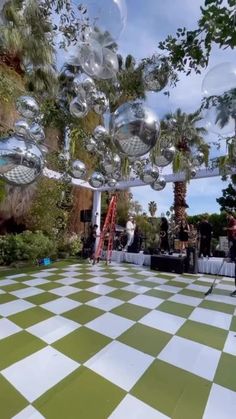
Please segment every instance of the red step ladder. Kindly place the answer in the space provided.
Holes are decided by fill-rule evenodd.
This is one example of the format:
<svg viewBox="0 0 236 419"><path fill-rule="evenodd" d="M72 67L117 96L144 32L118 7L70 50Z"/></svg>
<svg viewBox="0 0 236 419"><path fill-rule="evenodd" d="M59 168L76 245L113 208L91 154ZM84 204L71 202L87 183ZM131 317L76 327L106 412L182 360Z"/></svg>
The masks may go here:
<svg viewBox="0 0 236 419"><path fill-rule="evenodd" d="M107 264L111 262L111 259L113 247L113 243L115 231L116 214L117 210L117 195L113 195L110 202L102 231L100 235L99 241L95 254L94 260L93 264L98 263L101 257L104 245L105 238L106 238L109 233L108 240L108 245L107 249L106 260Z"/></svg>

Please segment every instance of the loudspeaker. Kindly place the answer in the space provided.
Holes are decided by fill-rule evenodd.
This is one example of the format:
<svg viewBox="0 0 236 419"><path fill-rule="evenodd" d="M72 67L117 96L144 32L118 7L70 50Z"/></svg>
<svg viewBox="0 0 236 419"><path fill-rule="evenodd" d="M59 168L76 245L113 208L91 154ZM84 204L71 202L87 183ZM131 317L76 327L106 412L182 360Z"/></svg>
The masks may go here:
<svg viewBox="0 0 236 419"><path fill-rule="evenodd" d="M88 209L86 210L81 210L80 213L80 220L82 223L91 222L92 220L92 210Z"/></svg>

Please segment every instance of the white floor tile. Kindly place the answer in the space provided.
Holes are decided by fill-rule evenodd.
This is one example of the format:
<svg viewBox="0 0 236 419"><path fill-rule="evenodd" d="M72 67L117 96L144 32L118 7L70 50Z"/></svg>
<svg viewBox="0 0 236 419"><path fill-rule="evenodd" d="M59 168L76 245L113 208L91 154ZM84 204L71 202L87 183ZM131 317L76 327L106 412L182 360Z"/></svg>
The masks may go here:
<svg viewBox="0 0 236 419"><path fill-rule="evenodd" d="M18 299L20 300L16 300L0 305L0 315L2 315L4 317L12 315L28 309L35 306L31 303L23 300Z"/></svg>
<svg viewBox="0 0 236 419"><path fill-rule="evenodd" d="M16 274L5 277L8 279L21 278L27 276L27 274L23 273L19 274Z"/></svg>
<svg viewBox="0 0 236 419"><path fill-rule="evenodd" d="M198 307L194 309L189 318L191 320L202 323L228 330L229 329L232 317L230 314L225 313Z"/></svg>
<svg viewBox="0 0 236 419"><path fill-rule="evenodd" d="M60 314L66 312L75 308L81 305L81 303L67 298L66 297L62 297L57 299L41 305L44 309L48 310L56 314Z"/></svg>
<svg viewBox="0 0 236 419"><path fill-rule="evenodd" d="M138 280L138 279L126 276L123 277L122 275L122 282L124 282L128 284L134 284L139 282L141 280Z"/></svg>
<svg viewBox="0 0 236 419"><path fill-rule="evenodd" d="M10 292L10 294L11 294L19 298L25 298L40 294L44 292L45 291L39 288L33 287L27 287L22 289Z"/></svg>
<svg viewBox="0 0 236 419"><path fill-rule="evenodd" d="M17 282L17 281L10 279L3 279L5 280L0 280L0 286L3 287L1 286L6 286L14 284L18 283Z"/></svg>
<svg viewBox="0 0 236 419"><path fill-rule="evenodd" d="M89 281L95 284L104 284L111 281L109 280L111 279L105 278L104 278L101 276L96 276L98 277L94 277L91 279Z"/></svg>
<svg viewBox="0 0 236 419"><path fill-rule="evenodd" d="M86 305L88 305L94 307L99 308L105 311L109 311L116 307L117 307L123 304L124 302L121 300L114 298L106 296L103 296L96 298L87 302Z"/></svg>
<svg viewBox="0 0 236 419"><path fill-rule="evenodd" d="M131 327L135 322L112 313L106 313L102 315L86 324L86 328L87 327L100 333L112 338L116 338Z"/></svg>
<svg viewBox="0 0 236 419"><path fill-rule="evenodd" d="M156 283L162 285L166 284L166 282L170 281L167 279L156 277L154 282L158 282ZM153 282L153 277L152 280Z"/></svg>
<svg viewBox="0 0 236 419"><path fill-rule="evenodd" d="M68 285L73 285L73 284L81 282L82 281L77 278L72 277L68 277L66 278L60 279L56 281L55 280L55 284L59 283L60 284L70 286Z"/></svg>
<svg viewBox="0 0 236 419"><path fill-rule="evenodd" d="M76 369L78 368L79 364L51 347L47 346L41 350L29 356L5 369L1 373L29 402L32 402Z"/></svg>
<svg viewBox="0 0 236 419"><path fill-rule="evenodd" d="M5 338L22 330L22 329L15 324L9 320L4 318L0 319L0 339L1 339Z"/></svg>
<svg viewBox="0 0 236 419"><path fill-rule="evenodd" d="M108 419L145 419L143 418L150 419L170 419L170 418L138 399L129 394L121 401L121 402L109 417Z"/></svg>
<svg viewBox="0 0 236 419"><path fill-rule="evenodd" d="M188 296L181 294L176 294L172 296L167 300L170 301L177 302L177 303L189 305L195 307L199 305L202 301L202 299L195 297Z"/></svg>
<svg viewBox="0 0 236 419"><path fill-rule="evenodd" d="M0 290L0 294L5 294L6 292L1 289Z"/></svg>
<svg viewBox="0 0 236 419"><path fill-rule="evenodd" d="M223 351L225 352L233 355L236 356L236 332L230 331L229 331L224 347Z"/></svg>
<svg viewBox="0 0 236 419"><path fill-rule="evenodd" d="M143 294L148 291L150 290L150 288L145 286L140 286L137 284L138 285L132 284L130 285L129 285L123 288L123 290L134 292L138 294Z"/></svg>
<svg viewBox="0 0 236 419"><path fill-rule="evenodd" d="M61 271L60 275L63 277L73 277L81 275L79 274L81 273L77 270L78 271L70 270L68 272L64 272L62 273Z"/></svg>
<svg viewBox="0 0 236 419"><path fill-rule="evenodd" d="M28 406L15 416L11 419L41 419L46 418L40 414L33 406L30 405Z"/></svg>
<svg viewBox="0 0 236 419"><path fill-rule="evenodd" d="M50 280L50 276L54 275L54 273L52 272L42 271L40 272L39 272L35 274L31 274L32 277L39 278L45 278L49 277Z"/></svg>
<svg viewBox="0 0 236 419"><path fill-rule="evenodd" d="M163 331L168 333L175 334L187 319L167 313L156 310L153 310L142 318L139 322L140 323Z"/></svg>
<svg viewBox="0 0 236 419"><path fill-rule="evenodd" d="M233 291L234 291L235 287L234 283L232 283L232 285L221 283L222 284L217 284L216 288L219 289L228 291L229 293Z"/></svg>
<svg viewBox="0 0 236 419"><path fill-rule="evenodd" d="M46 320L36 324L28 328L27 331L43 340L47 343L50 344L63 337L67 335L81 326L77 323L64 317L58 316L53 317Z"/></svg>
<svg viewBox="0 0 236 419"><path fill-rule="evenodd" d="M206 286L194 284L191 284L185 288L187 289L200 292L205 293L209 288L209 287L207 284Z"/></svg>
<svg viewBox="0 0 236 419"><path fill-rule="evenodd" d="M85 364L86 366L115 384L127 391L131 389L153 361L154 358L128 346L116 341L113 341L88 361Z"/></svg>
<svg viewBox="0 0 236 419"><path fill-rule="evenodd" d="M203 417L203 419L235 419L236 409L236 392L230 390L213 383L208 400Z"/></svg>
<svg viewBox="0 0 236 419"><path fill-rule="evenodd" d="M25 285L30 286L36 286L45 284L50 282L51 281L41 278L37 278L29 280L23 282Z"/></svg>
<svg viewBox="0 0 236 419"><path fill-rule="evenodd" d="M175 366L181 368L199 376L208 380L213 381L217 366L222 352L217 350L193 341L176 336L174 336L165 347L158 356L158 359L162 360Z"/></svg>
<svg viewBox="0 0 236 419"><path fill-rule="evenodd" d="M113 291L117 289L116 288L109 286L101 284L102 285L97 285L93 286L88 289L89 292L98 293L96 294L104 295L108 294Z"/></svg>
<svg viewBox="0 0 236 419"><path fill-rule="evenodd" d="M192 279L183 277L179 277L178 276L177 281L185 284L190 284L197 279Z"/></svg>
<svg viewBox="0 0 236 419"><path fill-rule="evenodd" d="M229 296L214 294L214 290L213 293L205 298L210 301L221 302L226 304L235 305L236 307L236 298L231 297Z"/></svg>
<svg viewBox="0 0 236 419"><path fill-rule="evenodd" d="M59 296L65 297L69 295L71 295L78 292L78 288L67 285L60 287L50 290L50 293L52 293Z"/></svg>
<svg viewBox="0 0 236 419"><path fill-rule="evenodd" d="M155 289L168 292L173 293L177 293L183 289L183 288L163 284L163 285L158 286L153 289Z"/></svg>
<svg viewBox="0 0 236 419"><path fill-rule="evenodd" d="M134 304L143 307L153 309L157 307L162 303L164 302L164 300L159 298L146 295L139 295L129 300L130 305L131 304Z"/></svg>

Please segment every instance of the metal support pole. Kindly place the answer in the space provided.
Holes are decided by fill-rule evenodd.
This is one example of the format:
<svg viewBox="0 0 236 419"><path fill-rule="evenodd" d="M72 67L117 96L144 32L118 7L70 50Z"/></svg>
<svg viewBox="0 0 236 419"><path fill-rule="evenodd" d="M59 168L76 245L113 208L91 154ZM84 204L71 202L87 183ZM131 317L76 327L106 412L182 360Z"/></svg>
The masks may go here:
<svg viewBox="0 0 236 419"><path fill-rule="evenodd" d="M100 235L101 221L101 198L102 192L97 190L93 192L93 207L92 220L93 224L97 224L98 225L97 234ZM99 237L97 237L96 242L96 250L99 241Z"/></svg>

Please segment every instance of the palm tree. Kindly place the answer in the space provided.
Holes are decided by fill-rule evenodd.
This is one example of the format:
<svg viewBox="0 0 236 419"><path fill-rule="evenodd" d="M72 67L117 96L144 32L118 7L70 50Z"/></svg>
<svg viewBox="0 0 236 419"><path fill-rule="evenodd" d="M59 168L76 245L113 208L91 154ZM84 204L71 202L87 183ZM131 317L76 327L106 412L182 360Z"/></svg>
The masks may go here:
<svg viewBox="0 0 236 419"><path fill-rule="evenodd" d="M196 126L196 125L201 119L199 111L189 114L182 112L181 109L177 109L175 113L171 114L167 114L162 123L162 132L161 143L163 141L171 143L175 146L176 150L175 156L173 162L173 172L184 171L189 172L191 165L191 149L196 148L204 153L205 159L205 163L207 163L209 149L208 145L204 142L202 135L206 133L205 128ZM186 217L186 209L188 206L186 202L187 186L186 182L174 182L174 204L175 218L176 222Z"/></svg>
<svg viewBox="0 0 236 419"><path fill-rule="evenodd" d="M155 216L157 209L157 205L154 201L150 201L148 204L148 209L151 216L151 217L155 217Z"/></svg>
<svg viewBox="0 0 236 419"><path fill-rule="evenodd" d="M229 148L228 159L229 163L235 163L236 153L236 89L233 89L228 92L226 92L223 96L217 97L216 102L216 114L215 123L220 125L220 128L224 128L230 121L230 119L234 119L234 136L228 144Z"/></svg>

